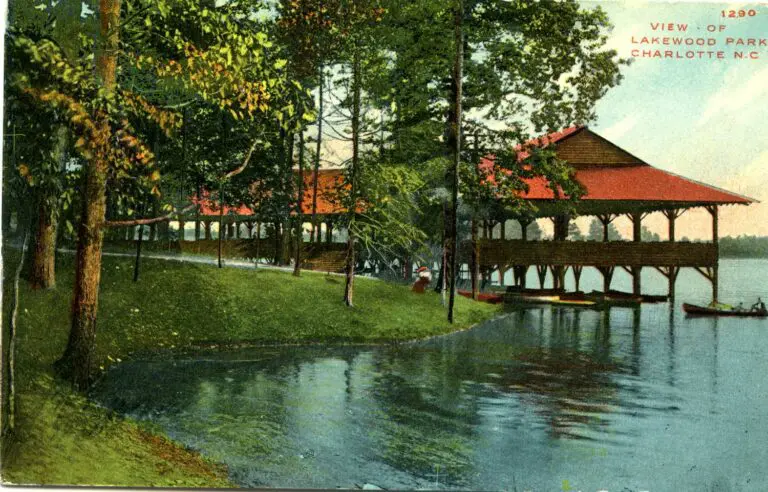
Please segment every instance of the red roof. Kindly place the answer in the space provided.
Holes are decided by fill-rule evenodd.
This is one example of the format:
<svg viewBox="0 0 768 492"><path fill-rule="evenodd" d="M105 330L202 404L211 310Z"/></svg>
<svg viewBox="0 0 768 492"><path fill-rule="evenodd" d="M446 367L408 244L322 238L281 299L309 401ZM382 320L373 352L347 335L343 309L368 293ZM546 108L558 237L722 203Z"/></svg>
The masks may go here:
<svg viewBox="0 0 768 492"><path fill-rule="evenodd" d="M594 137L602 141L602 145L610 147L611 153L622 152L637 163L606 165L597 161L593 164L582 162L575 166L575 179L587 190L582 200L648 201L659 202L688 202L700 204L750 204L754 200L656 168L640 160L584 127L576 126L526 142L527 145L555 145L557 150L557 145L583 130L588 133L594 143ZM531 200L554 200L554 195L543 176L525 180L529 188L527 193L523 193L523 198ZM491 156L482 159L478 167L487 172L493 167L493 160ZM529 155L524 150L519 156L520 161Z"/></svg>
<svg viewBox="0 0 768 492"><path fill-rule="evenodd" d="M541 147L545 147L556 144L558 142L572 135L585 127L583 126L578 125L569 127L557 132L553 132L527 141L523 144L515 147L518 152L518 161L521 161L530 156L530 153L526 149L532 146Z"/></svg>
<svg viewBox="0 0 768 492"><path fill-rule="evenodd" d="M328 214L339 214L345 211L338 203L336 198L338 191L344 184L344 178L342 169L328 169L318 171L318 185L316 213L321 215ZM314 172L306 172L304 176L304 199L302 203L302 213L308 215L312 215L313 192ZM220 210L216 202L209 199L209 193L204 191L200 200L193 196L191 199L193 203L200 204L200 214L210 216L219 215ZM255 211L244 205L236 207L224 207L224 215L231 214L245 216L253 216Z"/></svg>
<svg viewBox="0 0 768 492"><path fill-rule="evenodd" d="M581 200L665 201L674 202L690 202L720 204L748 204L752 202L750 199L661 170L648 165L635 166L577 169L575 179L582 184L587 191ZM527 181L529 189L524 198L533 200L554 199L552 191L544 178L538 177Z"/></svg>

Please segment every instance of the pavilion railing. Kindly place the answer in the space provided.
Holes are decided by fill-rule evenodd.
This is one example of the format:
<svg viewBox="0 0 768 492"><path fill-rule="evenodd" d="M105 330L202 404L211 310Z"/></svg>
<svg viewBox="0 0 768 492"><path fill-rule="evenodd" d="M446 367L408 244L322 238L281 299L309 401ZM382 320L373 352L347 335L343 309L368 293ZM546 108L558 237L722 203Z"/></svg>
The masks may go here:
<svg viewBox="0 0 768 492"><path fill-rule="evenodd" d="M718 249L716 244L708 243L666 242L616 242L492 240L479 240L481 266L542 265L576 265L602 267L618 266L699 267L708 267L717 265ZM462 262L468 263L471 252L471 244L469 240L461 243L460 254Z"/></svg>

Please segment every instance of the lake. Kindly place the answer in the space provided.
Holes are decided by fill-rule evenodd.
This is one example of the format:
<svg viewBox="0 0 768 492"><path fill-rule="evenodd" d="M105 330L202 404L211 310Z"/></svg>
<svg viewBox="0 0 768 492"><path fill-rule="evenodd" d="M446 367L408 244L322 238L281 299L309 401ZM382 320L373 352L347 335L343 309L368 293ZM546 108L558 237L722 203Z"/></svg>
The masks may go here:
<svg viewBox="0 0 768 492"><path fill-rule="evenodd" d="M768 320L685 318L679 303L709 301L710 283L694 271L684 270L678 277L678 305L646 304L641 309L615 308L605 312L544 307L509 313L468 331L394 347L276 347L242 350L189 359L127 361L111 369L91 394L97 402L133 418L151 421L179 442L229 466L232 481L246 487L353 488L368 483L387 488L550 490L720 490L768 490ZM721 260L721 300L753 303L758 295L768 300L768 260ZM645 293L666 293L666 279L647 268L642 281ZM586 268L581 282L584 291L602 286L600 275ZM630 278L617 273L614 287L629 290Z"/></svg>

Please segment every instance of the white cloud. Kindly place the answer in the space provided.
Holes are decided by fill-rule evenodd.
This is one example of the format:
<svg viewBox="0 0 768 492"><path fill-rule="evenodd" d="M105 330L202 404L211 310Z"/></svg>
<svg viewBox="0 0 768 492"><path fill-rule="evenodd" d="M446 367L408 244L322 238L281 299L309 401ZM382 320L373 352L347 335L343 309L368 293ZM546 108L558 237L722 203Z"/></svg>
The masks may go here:
<svg viewBox="0 0 768 492"><path fill-rule="evenodd" d="M764 201L768 198L768 164L768 150L764 150L759 154L748 164L739 169L736 173L728 178L723 185L730 190L739 193Z"/></svg>
<svg viewBox="0 0 768 492"><path fill-rule="evenodd" d="M732 113L740 110L768 93L768 66L755 73L745 81L739 77L735 76L735 72L730 72L726 77L726 81L716 93L710 97L696 125L701 126L722 113Z"/></svg>
<svg viewBox="0 0 768 492"><path fill-rule="evenodd" d="M606 129L601 131L601 135L607 139L612 141L616 141L635 127L639 121L639 117L635 114L626 117L615 123Z"/></svg>

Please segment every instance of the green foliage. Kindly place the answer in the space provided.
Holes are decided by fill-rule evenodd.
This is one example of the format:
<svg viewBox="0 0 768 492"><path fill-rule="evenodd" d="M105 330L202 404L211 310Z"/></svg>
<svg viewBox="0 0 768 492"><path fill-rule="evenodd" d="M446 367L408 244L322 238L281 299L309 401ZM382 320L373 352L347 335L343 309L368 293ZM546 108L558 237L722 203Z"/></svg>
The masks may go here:
<svg viewBox="0 0 768 492"><path fill-rule="evenodd" d="M642 225L641 228L641 241L648 242L657 242L661 240L661 239L658 233L655 233L649 230L646 226Z"/></svg>
<svg viewBox="0 0 768 492"><path fill-rule="evenodd" d="M426 234L417 226L421 212L417 198L418 194L423 190L424 184L418 172L405 166L388 165L369 168L361 179L361 196L365 197L361 202L358 220L354 221L351 228L358 240L364 257L387 262L407 256L416 256L426 251Z"/></svg>
<svg viewBox="0 0 768 492"><path fill-rule="evenodd" d="M592 241L603 241L603 226L598 218L594 218L590 223L589 231L587 236L587 240ZM623 239L621 235L613 222L608 225L608 241L618 241Z"/></svg>
<svg viewBox="0 0 768 492"><path fill-rule="evenodd" d="M764 236L756 236L742 235L737 237L728 236L719 239L719 251L721 257L754 258L761 258L768 257L768 237Z"/></svg>
<svg viewBox="0 0 768 492"><path fill-rule="evenodd" d="M571 241L581 241L585 240L585 238L577 224L574 222L569 222L568 234L567 239Z"/></svg>

